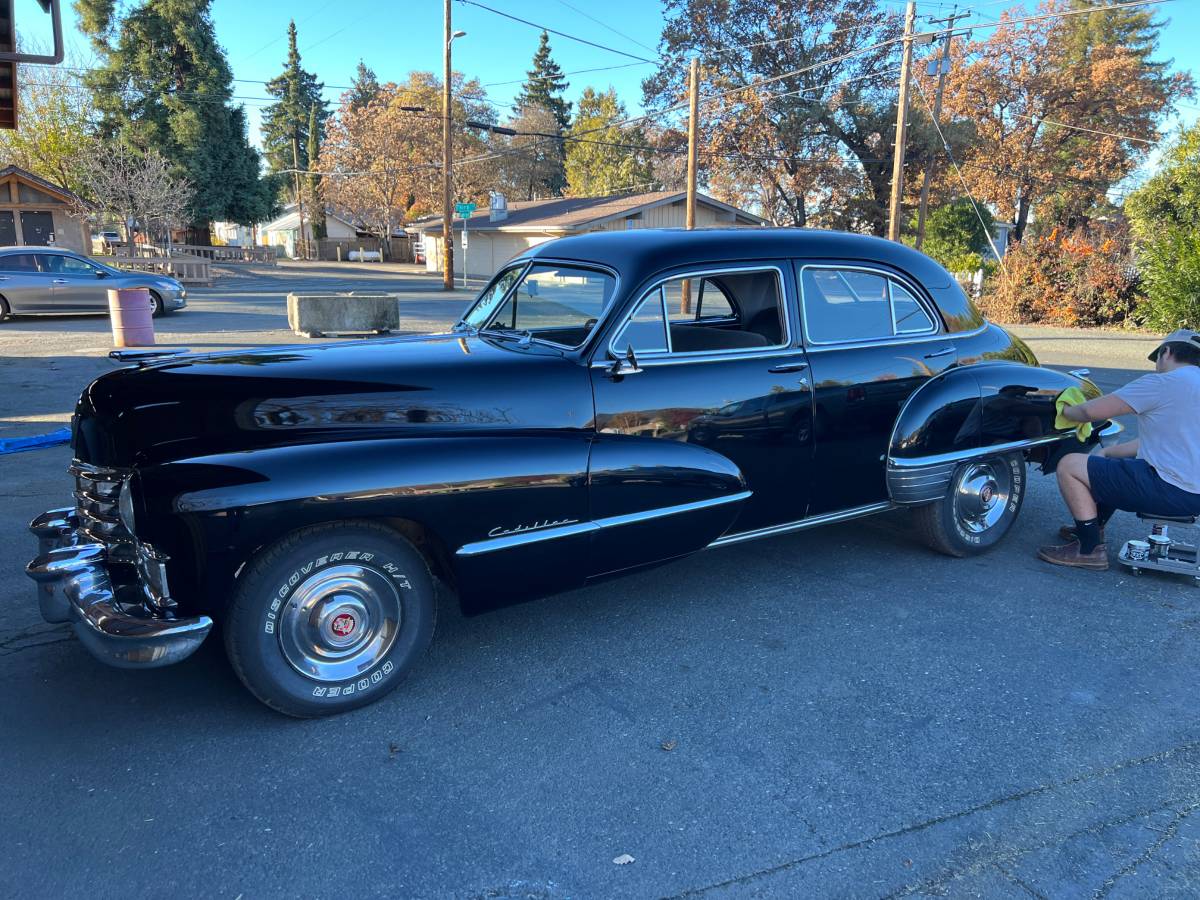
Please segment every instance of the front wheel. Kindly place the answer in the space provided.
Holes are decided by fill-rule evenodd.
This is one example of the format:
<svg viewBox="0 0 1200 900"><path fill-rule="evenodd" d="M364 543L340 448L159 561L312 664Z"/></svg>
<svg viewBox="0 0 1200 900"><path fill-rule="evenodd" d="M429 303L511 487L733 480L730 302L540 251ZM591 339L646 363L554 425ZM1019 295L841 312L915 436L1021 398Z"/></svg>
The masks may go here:
<svg viewBox="0 0 1200 900"><path fill-rule="evenodd" d="M254 558L241 580L225 623L226 646L233 668L248 689L263 703L289 716L312 717L342 712L375 701L396 687L431 641L436 613L434 583L425 559L408 541L388 528L369 522L347 522L308 527L286 537Z"/></svg>
<svg viewBox="0 0 1200 900"><path fill-rule="evenodd" d="M160 317L166 313L166 309L162 296L152 290L148 292L152 303L152 317L156 318Z"/></svg>
<svg viewBox="0 0 1200 900"><path fill-rule="evenodd" d="M931 548L951 556L961 557L979 554L991 549L1003 538L1018 516L1024 499L1026 483L1026 469L1024 457L1018 453L963 462L954 472L949 490L943 498L912 510L913 521L919 535Z"/></svg>

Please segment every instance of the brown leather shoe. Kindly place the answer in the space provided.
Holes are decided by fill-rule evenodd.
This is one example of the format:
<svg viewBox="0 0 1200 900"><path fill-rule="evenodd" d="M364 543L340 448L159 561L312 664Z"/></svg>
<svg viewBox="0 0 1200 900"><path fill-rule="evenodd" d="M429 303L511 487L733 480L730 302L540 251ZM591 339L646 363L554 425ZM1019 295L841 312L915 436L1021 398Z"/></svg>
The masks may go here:
<svg viewBox="0 0 1200 900"><path fill-rule="evenodd" d="M1098 570L1106 570L1110 567L1105 543L1099 544L1090 554L1081 554L1078 540L1062 546L1044 546L1038 552L1039 558L1052 564L1065 566Z"/></svg>
<svg viewBox="0 0 1200 900"><path fill-rule="evenodd" d="M1074 542L1078 540L1074 525L1065 525L1060 528L1058 533L1061 538L1068 542ZM1100 530L1100 537L1101 543L1105 543L1105 531L1102 527Z"/></svg>

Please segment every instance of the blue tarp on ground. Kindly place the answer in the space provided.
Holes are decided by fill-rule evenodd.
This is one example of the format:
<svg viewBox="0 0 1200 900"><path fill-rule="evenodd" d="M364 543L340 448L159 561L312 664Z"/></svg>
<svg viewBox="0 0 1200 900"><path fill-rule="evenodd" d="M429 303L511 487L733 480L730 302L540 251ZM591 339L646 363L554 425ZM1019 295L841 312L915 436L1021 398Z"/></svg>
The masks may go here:
<svg viewBox="0 0 1200 900"><path fill-rule="evenodd" d="M52 432L40 435L16 438L0 439L0 455L44 448L69 443L71 435L70 427L65 427Z"/></svg>

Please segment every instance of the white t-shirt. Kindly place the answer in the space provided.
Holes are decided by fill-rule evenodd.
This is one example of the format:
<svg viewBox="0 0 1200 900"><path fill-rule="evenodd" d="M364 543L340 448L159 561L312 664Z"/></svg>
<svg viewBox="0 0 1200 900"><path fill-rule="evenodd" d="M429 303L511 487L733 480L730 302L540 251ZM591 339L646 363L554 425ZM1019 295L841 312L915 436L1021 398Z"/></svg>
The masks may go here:
<svg viewBox="0 0 1200 900"><path fill-rule="evenodd" d="M1200 494L1200 366L1184 365L1169 372L1147 374L1114 392L1137 413L1140 444L1137 456L1153 467L1164 481L1191 493Z"/></svg>

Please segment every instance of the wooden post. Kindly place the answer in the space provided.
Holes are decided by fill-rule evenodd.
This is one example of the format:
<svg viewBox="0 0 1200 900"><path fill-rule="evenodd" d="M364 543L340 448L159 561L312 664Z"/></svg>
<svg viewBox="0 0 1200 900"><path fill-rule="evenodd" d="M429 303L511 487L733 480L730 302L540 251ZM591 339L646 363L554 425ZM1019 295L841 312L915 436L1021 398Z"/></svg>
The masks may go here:
<svg viewBox="0 0 1200 900"><path fill-rule="evenodd" d="M689 109L686 210L685 226L689 230L694 229L696 221L696 197L698 174L698 111L699 89L699 61L697 57L693 57L690 64L689 81ZM692 308L690 280L685 280L681 285L681 314L689 314Z"/></svg>
<svg viewBox="0 0 1200 900"><path fill-rule="evenodd" d="M903 190L904 161L908 113L908 102L911 73L912 50L913 46L912 41L916 9L915 0L908 0L905 18L902 59L898 103L892 186L889 219L888 238L899 242L901 234L901 205Z"/></svg>
<svg viewBox="0 0 1200 900"><path fill-rule="evenodd" d="M946 80L948 74L952 45L953 26L959 17L955 8L947 20L943 20L947 25L947 30L944 35L941 55L938 65L939 77L932 112L932 116L935 123L939 122L942 107ZM915 238L915 248L921 250L924 241L931 181L936 163L936 157L929 161L924 170L918 212L917 232Z"/></svg>

